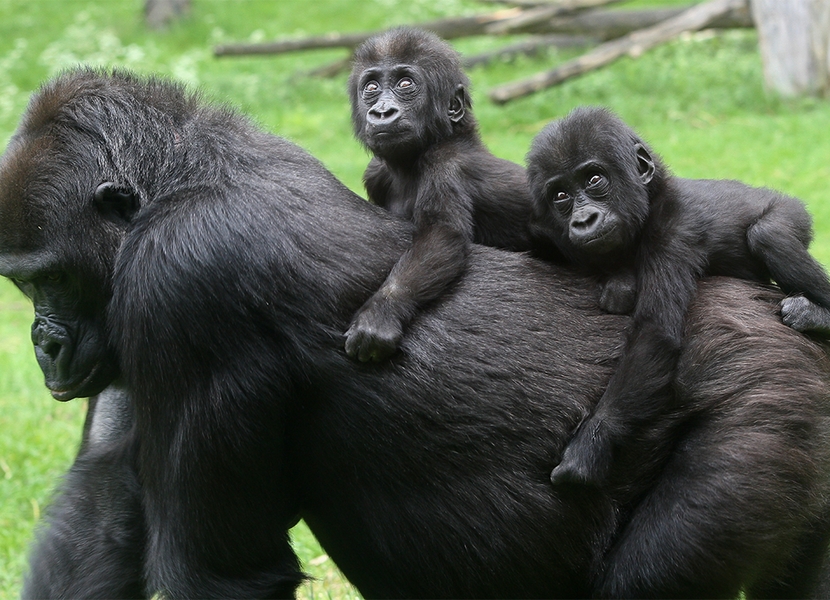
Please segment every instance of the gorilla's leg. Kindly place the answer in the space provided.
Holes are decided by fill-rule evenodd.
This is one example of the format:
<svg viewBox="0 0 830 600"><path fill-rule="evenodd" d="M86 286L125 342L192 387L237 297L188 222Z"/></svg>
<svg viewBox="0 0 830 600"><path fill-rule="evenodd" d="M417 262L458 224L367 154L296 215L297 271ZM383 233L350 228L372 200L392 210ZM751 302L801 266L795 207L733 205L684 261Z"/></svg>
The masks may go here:
<svg viewBox="0 0 830 600"><path fill-rule="evenodd" d="M30 569L24 584L22 598L146 598L143 571L145 530L140 501L140 491L135 465L135 447L129 401L124 391L112 386L90 401L81 450L48 510L45 524L39 533L30 558Z"/></svg>

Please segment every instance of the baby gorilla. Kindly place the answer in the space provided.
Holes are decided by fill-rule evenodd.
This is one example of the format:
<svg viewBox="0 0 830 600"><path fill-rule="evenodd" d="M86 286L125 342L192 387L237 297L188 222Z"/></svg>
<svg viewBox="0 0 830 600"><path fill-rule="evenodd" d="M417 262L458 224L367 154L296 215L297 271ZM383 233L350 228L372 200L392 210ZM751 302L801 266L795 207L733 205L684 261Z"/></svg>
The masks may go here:
<svg viewBox="0 0 830 600"><path fill-rule="evenodd" d="M568 260L602 277L600 304L606 312L633 312L633 324L623 356L592 416L581 424L551 476L553 482L606 483L614 459L660 417L673 409L672 381L681 342L686 311L696 291L696 280L705 275L724 275L777 284L791 296L780 303L783 321L797 330L830 332L830 284L822 267L806 251L812 236L811 219L800 200L766 189L753 188L735 181L694 180L674 177L635 132L609 111L598 108L578 108L562 120L551 123L537 136L528 155L528 176L535 203L533 219L535 234L554 245Z"/></svg>
<svg viewBox="0 0 830 600"><path fill-rule="evenodd" d="M411 28L396 28L367 40L356 52L349 87L354 130L357 138L374 154L363 176L370 201L414 223L413 241L379 289L356 313L346 334L346 354L361 361L382 360L396 351L404 329L419 307L443 294L466 268L470 242L523 251L530 248L529 223L532 204L523 167L493 156L482 143L472 114L468 80L453 49L434 34Z"/></svg>

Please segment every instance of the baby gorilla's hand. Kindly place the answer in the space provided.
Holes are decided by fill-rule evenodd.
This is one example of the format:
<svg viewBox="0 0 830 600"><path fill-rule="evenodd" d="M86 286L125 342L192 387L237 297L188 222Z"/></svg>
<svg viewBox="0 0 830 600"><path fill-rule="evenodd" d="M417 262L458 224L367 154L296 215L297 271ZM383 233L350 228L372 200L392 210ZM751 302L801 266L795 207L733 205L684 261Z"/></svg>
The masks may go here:
<svg viewBox="0 0 830 600"><path fill-rule="evenodd" d="M830 336L830 311L812 302L803 296L794 296L783 299L780 304L780 309L783 322L797 331L806 332L817 332Z"/></svg>
<svg viewBox="0 0 830 600"><path fill-rule="evenodd" d="M637 284L636 277L632 271L628 270L623 270L607 278L602 287L599 303L602 310L611 314L628 314L633 311L636 303L637 295Z"/></svg>
<svg viewBox="0 0 830 600"><path fill-rule="evenodd" d="M345 350L348 356L363 362L373 361L378 362L387 358L395 352L402 337L402 327L400 321L391 310L385 310L386 305L373 297L358 311L345 335Z"/></svg>
<svg viewBox="0 0 830 600"><path fill-rule="evenodd" d="M553 470L551 474L551 481L554 485L565 484L576 484L592 486L601 486L606 482L612 459L613 445L609 436L607 423L600 417L592 416L581 425L564 450L561 462Z"/></svg>

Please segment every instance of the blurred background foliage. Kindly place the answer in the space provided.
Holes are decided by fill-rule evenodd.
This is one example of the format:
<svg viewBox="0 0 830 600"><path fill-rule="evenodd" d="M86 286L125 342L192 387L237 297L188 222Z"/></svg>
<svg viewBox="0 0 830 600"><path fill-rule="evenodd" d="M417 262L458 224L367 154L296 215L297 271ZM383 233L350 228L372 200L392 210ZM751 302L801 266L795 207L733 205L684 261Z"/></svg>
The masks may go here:
<svg viewBox="0 0 830 600"><path fill-rule="evenodd" d="M152 31L144 25L142 0L0 0L0 149L5 147L29 98L42 81L75 64L114 66L174 77L202 90L208 99L240 108L269 130L285 136L311 152L357 193L365 195L360 180L369 156L352 138L344 73L332 78L308 77L308 71L347 56L346 50L322 50L268 57L213 58L212 49L215 44L244 41L255 42L331 32L365 31L448 16L492 11L494 6L463 0L193 0L189 15L164 30ZM475 110L485 142L496 155L521 163L534 135L550 120L581 104L603 104L616 111L647 139L679 176L709 178L737 178L753 185L773 187L804 199L815 219L817 233L812 252L826 264L830 263L830 103L809 98L784 100L766 92L754 30L705 31L684 36L635 59L625 58L608 67L530 97L499 107L486 100L488 88L546 69L581 53L581 49L558 50L470 69ZM28 340L32 307L4 280L0 284L0 597L17 597L35 524L76 451L85 405L81 400L59 405L46 392ZM303 588L301 596L348 597L354 594L302 524L294 530L296 549L316 579ZM478 37L453 42L462 54L474 54L516 41L518 37ZM673 0L637 0L619 4L619 9L688 4Z"/></svg>

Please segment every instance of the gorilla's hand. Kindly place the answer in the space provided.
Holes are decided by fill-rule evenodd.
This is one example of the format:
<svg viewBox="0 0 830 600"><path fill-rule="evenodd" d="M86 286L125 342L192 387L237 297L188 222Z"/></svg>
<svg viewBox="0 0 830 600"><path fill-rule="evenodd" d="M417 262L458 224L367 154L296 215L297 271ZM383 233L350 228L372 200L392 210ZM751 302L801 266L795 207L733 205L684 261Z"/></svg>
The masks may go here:
<svg viewBox="0 0 830 600"><path fill-rule="evenodd" d="M637 285L636 276L633 270L625 269L609 277L604 283L602 287L599 303L602 310L611 314L630 314L635 308L637 296Z"/></svg>
<svg viewBox="0 0 830 600"><path fill-rule="evenodd" d="M346 339L345 348L347 355L362 362L372 361L377 362L384 360L395 352L402 337L402 326L401 321L388 303L373 297L357 312L345 334Z"/></svg>
<svg viewBox="0 0 830 600"><path fill-rule="evenodd" d="M830 313L827 309L812 302L805 297L801 295L784 298L780 304L780 309L783 323L798 331L820 333L830 336Z"/></svg>

